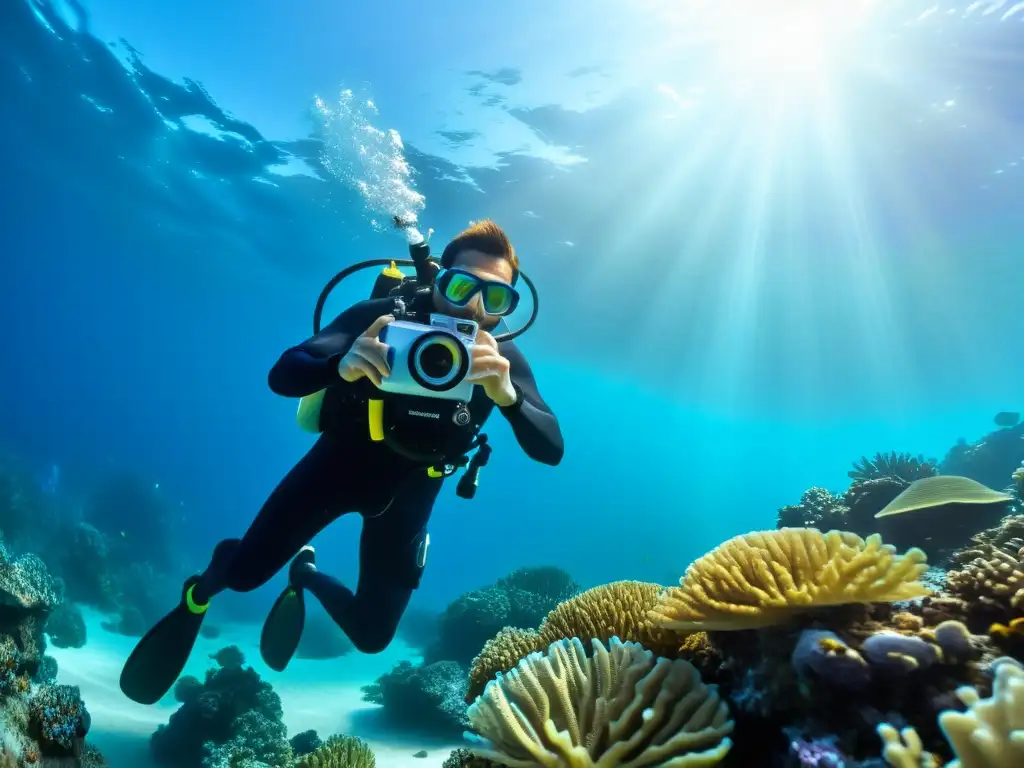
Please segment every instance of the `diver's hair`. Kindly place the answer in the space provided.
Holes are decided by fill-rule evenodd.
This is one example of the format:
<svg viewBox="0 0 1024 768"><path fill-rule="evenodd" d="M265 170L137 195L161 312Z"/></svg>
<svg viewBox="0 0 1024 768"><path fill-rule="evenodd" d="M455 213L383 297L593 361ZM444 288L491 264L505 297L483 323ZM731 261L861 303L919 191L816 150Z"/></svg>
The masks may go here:
<svg viewBox="0 0 1024 768"><path fill-rule="evenodd" d="M469 227L460 233L445 247L440 259L441 267L451 268L459 255L465 251L474 250L487 255L507 260L513 269L513 282L517 279L519 271L519 261L514 249L506 233L492 220L487 219L470 223Z"/></svg>

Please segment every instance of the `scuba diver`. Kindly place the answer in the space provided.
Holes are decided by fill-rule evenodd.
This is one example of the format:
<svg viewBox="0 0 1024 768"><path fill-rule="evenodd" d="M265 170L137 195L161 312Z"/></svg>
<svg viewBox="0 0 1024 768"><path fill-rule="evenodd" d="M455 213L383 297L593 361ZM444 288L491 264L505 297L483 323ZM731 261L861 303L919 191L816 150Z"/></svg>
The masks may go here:
<svg viewBox="0 0 1024 768"><path fill-rule="evenodd" d="M515 250L502 229L490 220L474 223L446 245L439 263L430 257L427 241L412 222L395 217L395 226L405 233L412 259L397 262L416 266L416 278L406 278L393 261L373 259L343 270L323 291L314 314L314 335L281 355L269 374L269 388L280 396L300 398L299 424L320 437L274 489L242 538L218 542L206 570L185 580L180 603L138 642L125 664L120 681L122 692L139 703L156 703L175 683L187 662L212 598L224 590L247 592L262 586L290 562L287 584L264 623L260 644L262 657L271 669L283 671L297 648L304 624L304 594L312 594L362 653L378 653L389 645L427 563L429 517L445 478L466 467L456 494L470 499L492 449L480 429L496 407L508 421L520 446L534 461L556 466L563 457L563 440L558 421L543 400L526 359L510 339L526 330L537 317L537 294L532 282L520 272ZM353 511L362 515L358 580L354 591L319 569L310 541L334 520ZM328 294L341 279L359 269L386 264L369 299L352 305L321 330L319 320ZM494 337L491 333L519 304L516 284L521 276L533 295L533 315L522 329Z"/></svg>

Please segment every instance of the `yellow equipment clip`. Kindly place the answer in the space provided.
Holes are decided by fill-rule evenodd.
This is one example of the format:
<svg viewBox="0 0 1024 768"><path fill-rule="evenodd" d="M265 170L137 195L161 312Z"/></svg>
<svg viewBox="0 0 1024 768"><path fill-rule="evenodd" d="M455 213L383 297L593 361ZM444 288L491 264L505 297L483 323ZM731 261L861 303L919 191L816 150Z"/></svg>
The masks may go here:
<svg viewBox="0 0 1024 768"><path fill-rule="evenodd" d="M375 442L379 442L384 440L383 412L383 401L379 399L368 399L368 422L370 439Z"/></svg>

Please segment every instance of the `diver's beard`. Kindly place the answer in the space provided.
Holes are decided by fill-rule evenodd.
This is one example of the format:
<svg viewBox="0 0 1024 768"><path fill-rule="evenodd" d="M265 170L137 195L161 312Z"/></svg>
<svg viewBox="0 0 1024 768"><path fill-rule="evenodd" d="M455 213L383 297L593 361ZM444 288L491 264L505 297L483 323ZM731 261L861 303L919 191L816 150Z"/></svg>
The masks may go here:
<svg viewBox="0 0 1024 768"><path fill-rule="evenodd" d="M477 313L470 310L460 308L458 312L450 313L454 316L460 319L472 320L477 323L480 328L489 332L498 326L501 319L500 317Z"/></svg>
<svg viewBox="0 0 1024 768"><path fill-rule="evenodd" d="M498 326L502 318L498 316L489 315L475 311L472 307L459 307L443 301L444 306L441 310L444 314L461 319L471 320L477 323L480 328L489 332Z"/></svg>

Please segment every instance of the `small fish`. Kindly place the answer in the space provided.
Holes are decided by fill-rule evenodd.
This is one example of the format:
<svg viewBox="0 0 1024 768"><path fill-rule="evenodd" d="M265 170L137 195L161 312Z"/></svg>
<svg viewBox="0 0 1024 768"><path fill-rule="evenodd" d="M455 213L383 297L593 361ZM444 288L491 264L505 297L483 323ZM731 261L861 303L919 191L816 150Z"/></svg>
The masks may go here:
<svg viewBox="0 0 1024 768"><path fill-rule="evenodd" d="M1011 428L1017 426L1020 422L1020 412L1000 412L995 416L994 421L997 426L1003 428Z"/></svg>

